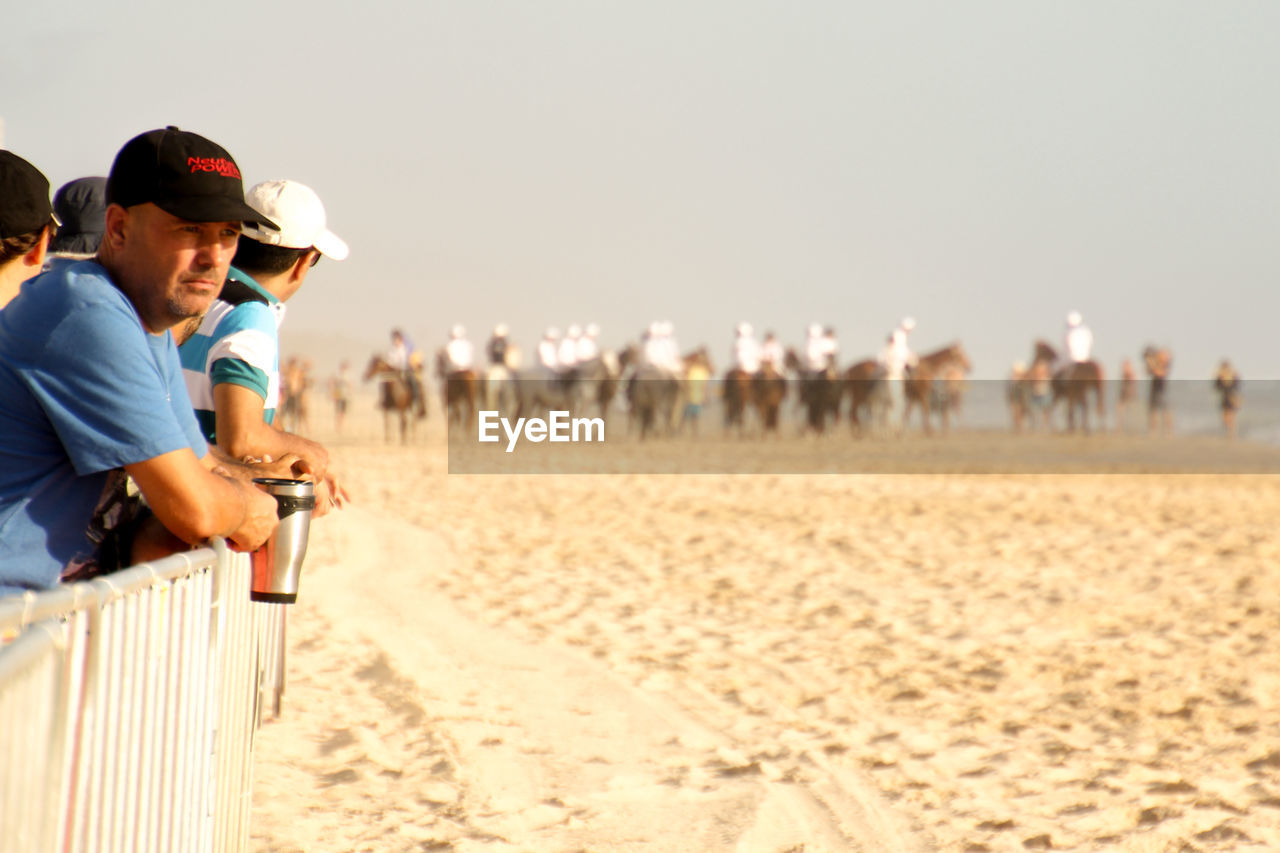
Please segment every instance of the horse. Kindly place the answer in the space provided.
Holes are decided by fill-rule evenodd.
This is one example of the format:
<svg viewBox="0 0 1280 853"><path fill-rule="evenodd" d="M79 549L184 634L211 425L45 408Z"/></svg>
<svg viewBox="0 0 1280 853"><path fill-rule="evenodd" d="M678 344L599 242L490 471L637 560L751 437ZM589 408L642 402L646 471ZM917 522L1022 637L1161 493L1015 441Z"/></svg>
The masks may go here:
<svg viewBox="0 0 1280 853"><path fill-rule="evenodd" d="M945 432L952 417L958 422L960 418L966 381L965 377L966 371L955 363L944 368L932 385L929 401L932 411L941 416Z"/></svg>
<svg viewBox="0 0 1280 853"><path fill-rule="evenodd" d="M375 354L371 357L363 377L364 382L376 378L380 381L380 389L378 406L384 413L384 433L386 442L391 440L391 420L394 413L398 418L401 443L407 443L412 423L408 414L413 409L417 419L426 418L425 400L420 400L415 410L412 392L401 370L394 368L381 355Z"/></svg>
<svg viewBox="0 0 1280 853"><path fill-rule="evenodd" d="M581 407L593 404L599 408L600 418L606 418L609 409L616 395L620 376L625 364L612 350L605 350L595 357L577 365L574 386L570 388L570 399Z"/></svg>
<svg viewBox="0 0 1280 853"><path fill-rule="evenodd" d="M884 366L875 359L866 359L852 365L844 372L842 393L848 396L850 401L849 414L851 429L856 437L864 434L862 416L866 414L869 424L884 426L887 422L891 401L886 383Z"/></svg>
<svg viewBox="0 0 1280 853"><path fill-rule="evenodd" d="M806 414L805 426L820 434L824 431L827 418L838 416L841 392L841 383L834 367L830 367L824 371L810 371L804 369L799 357L794 349L788 348L785 355L785 364L787 369L798 374L800 378L798 401Z"/></svg>
<svg viewBox="0 0 1280 853"><path fill-rule="evenodd" d="M1053 407L1062 400L1067 405L1067 431L1074 432L1076 428L1076 416L1079 411L1083 433L1090 433L1088 396L1091 391L1094 395L1098 418L1105 425L1105 413L1104 372L1102 366L1094 360L1067 363L1053 372L1051 383ZM1034 364L1057 364L1058 354L1052 346L1042 339L1035 342Z"/></svg>
<svg viewBox="0 0 1280 853"><path fill-rule="evenodd" d="M471 369L449 371L447 352L443 347L436 352L436 373L443 383L443 407L446 414L447 424L451 426L455 421L463 426L470 424L475 418L477 394L477 373Z"/></svg>
<svg viewBox="0 0 1280 853"><path fill-rule="evenodd" d="M919 358L916 365L909 372L904 385L905 406L903 421L904 428L908 422L913 406L919 406L925 434L929 436L932 432L929 416L930 402L935 380L940 378L954 367L967 374L971 368L971 363L962 345L956 342ZM944 409L942 419L944 433L949 426L949 413Z"/></svg>
<svg viewBox="0 0 1280 853"><path fill-rule="evenodd" d="M660 429L664 432L670 431L680 391L678 379L670 373L646 364L638 367L628 383L627 394L633 417L637 420L642 441L651 432Z"/></svg>
<svg viewBox="0 0 1280 853"><path fill-rule="evenodd" d="M755 377L753 383L753 397L764 432L771 432L776 435L778 430L780 409L787 392L787 379L772 363L764 363Z"/></svg>
<svg viewBox="0 0 1280 853"><path fill-rule="evenodd" d="M476 405L505 414L514 411L516 398L512 371L519 367L520 355L518 346L513 342L507 344L501 361L492 363L481 373L477 372L475 389Z"/></svg>
<svg viewBox="0 0 1280 853"><path fill-rule="evenodd" d="M573 411L576 400L572 390L560 375L542 365L537 365L531 368L511 370L511 388L514 393L515 417L542 417L553 411Z"/></svg>
<svg viewBox="0 0 1280 853"><path fill-rule="evenodd" d="M736 428L740 436L745 426L745 417L748 407L755 402L754 375L735 366L726 372L723 378L722 395L724 403L724 427L726 432Z"/></svg>

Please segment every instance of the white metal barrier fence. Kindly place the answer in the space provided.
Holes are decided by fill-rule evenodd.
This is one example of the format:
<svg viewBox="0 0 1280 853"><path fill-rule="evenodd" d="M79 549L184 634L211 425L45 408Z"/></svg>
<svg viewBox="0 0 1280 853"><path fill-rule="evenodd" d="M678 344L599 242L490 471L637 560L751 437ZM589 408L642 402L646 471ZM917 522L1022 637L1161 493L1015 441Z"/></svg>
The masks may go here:
<svg viewBox="0 0 1280 853"><path fill-rule="evenodd" d="M215 541L213 546L43 593L0 599L0 851L19 853L38 851L194 851L202 853L245 850L248 843L254 733L264 704L278 711L284 671L284 606L250 602L250 560Z"/></svg>

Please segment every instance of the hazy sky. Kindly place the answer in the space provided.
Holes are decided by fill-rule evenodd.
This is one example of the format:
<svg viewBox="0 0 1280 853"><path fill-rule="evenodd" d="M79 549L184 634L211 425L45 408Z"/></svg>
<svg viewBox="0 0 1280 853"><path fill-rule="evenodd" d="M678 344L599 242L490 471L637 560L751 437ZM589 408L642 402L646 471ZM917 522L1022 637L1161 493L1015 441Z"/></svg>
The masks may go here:
<svg viewBox="0 0 1280 853"><path fill-rule="evenodd" d="M107 170L119 145L137 133L170 123L204 134L232 151L249 182L284 176L310 183L327 203L332 228L353 246L347 262L321 264L290 308L285 341L338 336L372 348L401 324L423 345L440 344L455 321L481 339L501 319L530 347L546 325L596 321L610 345L635 337L651 320L671 319L683 346L706 342L723 365L738 320L774 329L790 344L815 320L837 326L845 359L870 355L905 313L917 317L916 349L962 339L980 377L1001 377L1038 335L1059 341L1068 309L1082 311L1110 371L1150 340L1174 348L1176 377L1201 378L1229 355L1247 378L1280 378L1280 238L1280 5L1273 2L800 2L503 2L221 3L200 12L163 2L72 2L49 9L28 3L6 12L7 47L0 58L5 145L40 165L54 184Z"/></svg>

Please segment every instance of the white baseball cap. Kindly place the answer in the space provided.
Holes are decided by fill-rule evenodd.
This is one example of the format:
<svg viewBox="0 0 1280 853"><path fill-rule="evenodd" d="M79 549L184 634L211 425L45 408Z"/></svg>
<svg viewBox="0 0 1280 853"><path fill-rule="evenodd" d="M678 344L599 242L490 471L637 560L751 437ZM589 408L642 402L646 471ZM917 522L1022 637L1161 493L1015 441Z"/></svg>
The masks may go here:
<svg viewBox="0 0 1280 853"><path fill-rule="evenodd" d="M247 203L280 226L278 232L247 224L241 233L261 243L289 248L308 249L313 247L323 255L336 260L343 260L349 255L349 247L345 242L327 229L324 207L315 191L298 182L287 180L272 180L259 183L248 190L245 197Z"/></svg>

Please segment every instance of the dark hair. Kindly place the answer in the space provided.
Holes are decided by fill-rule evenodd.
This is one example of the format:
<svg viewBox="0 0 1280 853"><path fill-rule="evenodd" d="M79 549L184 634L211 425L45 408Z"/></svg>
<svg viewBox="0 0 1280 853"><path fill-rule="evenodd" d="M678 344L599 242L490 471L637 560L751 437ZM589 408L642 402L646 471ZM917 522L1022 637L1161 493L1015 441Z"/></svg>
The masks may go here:
<svg viewBox="0 0 1280 853"><path fill-rule="evenodd" d="M0 238L0 265L6 264L13 260L25 255L38 245L41 238L49 226L45 227L34 232L10 237Z"/></svg>
<svg viewBox="0 0 1280 853"><path fill-rule="evenodd" d="M252 275L256 274L275 275L288 271L298 260L312 250L308 248L296 248L271 245L262 243L245 236L241 236L232 264Z"/></svg>

